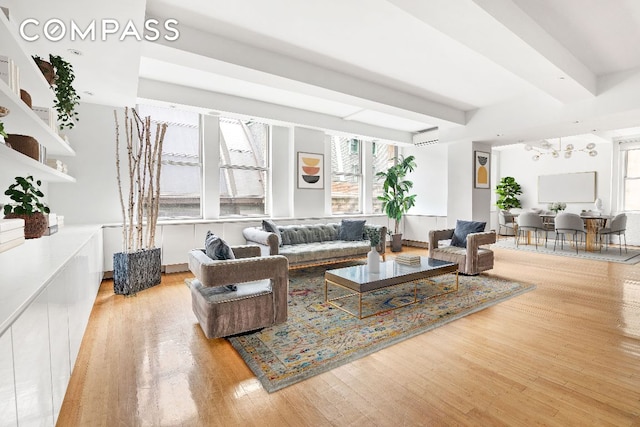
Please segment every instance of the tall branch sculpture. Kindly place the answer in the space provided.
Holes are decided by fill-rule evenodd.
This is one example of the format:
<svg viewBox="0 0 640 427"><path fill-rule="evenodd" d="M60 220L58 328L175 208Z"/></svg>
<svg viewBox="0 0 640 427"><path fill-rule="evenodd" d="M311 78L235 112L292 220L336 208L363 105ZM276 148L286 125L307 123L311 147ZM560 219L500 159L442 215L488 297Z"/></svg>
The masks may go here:
<svg viewBox="0 0 640 427"><path fill-rule="evenodd" d="M127 167L129 184L126 205L123 190L123 183L120 160L120 128L117 111L114 112L116 131L116 159L117 179L123 222L123 252L132 252L155 247L155 233L159 211L161 162L163 141L166 133L167 124L157 124L153 133L150 117L141 118L135 109L125 108L124 123L128 162ZM146 223L146 233L143 227Z"/></svg>

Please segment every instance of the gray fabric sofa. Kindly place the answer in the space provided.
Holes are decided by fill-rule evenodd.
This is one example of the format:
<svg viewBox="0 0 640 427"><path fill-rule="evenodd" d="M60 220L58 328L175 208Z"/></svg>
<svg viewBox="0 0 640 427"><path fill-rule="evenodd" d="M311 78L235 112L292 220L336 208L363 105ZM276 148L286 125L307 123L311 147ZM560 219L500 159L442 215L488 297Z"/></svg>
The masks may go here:
<svg viewBox="0 0 640 427"><path fill-rule="evenodd" d="M208 257L202 249L195 249L189 252L189 268L196 278L191 281L192 309L206 337L211 338L223 337L274 325L287 321L288 275L288 264L286 258L282 256L261 257L260 249L255 246L236 246L231 248L236 259L224 260L214 260ZM237 291L230 291L224 288L225 285L237 285Z"/></svg>
<svg viewBox="0 0 640 427"><path fill-rule="evenodd" d="M365 224L365 230L361 240L349 241L338 239L340 228L340 223L331 223L329 224L281 225L277 226L282 236L282 245L279 245L278 237L275 233L267 232L258 227L245 228L242 232L247 244L258 245L261 249L263 255L283 255L289 260L289 267L301 267L319 264L329 263L365 257L370 250L370 243L366 235L367 229L376 229L380 234L380 243L376 249L384 258L387 227L383 226Z"/></svg>
<svg viewBox="0 0 640 427"><path fill-rule="evenodd" d="M467 234L467 247L465 248L454 246L439 246L439 242L445 240L450 240L454 233L454 229L447 229L443 230L431 230L429 233L429 257L440 260L459 263L458 271L463 274L472 275L476 275L482 272L493 268L494 262L494 254L492 250L487 247L480 246L491 244L496 242L496 235L495 231L473 233Z"/></svg>

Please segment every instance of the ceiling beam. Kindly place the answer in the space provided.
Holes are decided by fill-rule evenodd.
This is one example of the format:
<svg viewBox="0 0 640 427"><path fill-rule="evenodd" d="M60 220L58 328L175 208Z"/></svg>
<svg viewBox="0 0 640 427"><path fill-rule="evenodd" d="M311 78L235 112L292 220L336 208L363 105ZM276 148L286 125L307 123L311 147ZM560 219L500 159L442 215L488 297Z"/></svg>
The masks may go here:
<svg viewBox="0 0 640 427"><path fill-rule="evenodd" d="M180 24L180 38L175 41L167 41L162 38L146 47L143 55L165 61L174 61L184 66L184 61L189 61L191 67L274 87L303 93L372 110L442 126L465 125L465 112L453 107L365 80L359 77L339 72L288 56L266 50Z"/></svg>
<svg viewBox="0 0 640 427"><path fill-rule="evenodd" d="M266 120L281 125L292 125L312 128L324 131L329 130L350 135L376 139L384 142L412 144L412 133L346 120L333 116L236 96L197 89L164 82L145 79L140 79L138 97L140 98L193 107L208 111L213 110Z"/></svg>
<svg viewBox="0 0 640 427"><path fill-rule="evenodd" d="M596 93L596 76L568 50L546 32L528 15L510 0L431 0L427 2L416 0L387 0L412 16L464 45L513 73L564 104L594 97Z"/></svg>

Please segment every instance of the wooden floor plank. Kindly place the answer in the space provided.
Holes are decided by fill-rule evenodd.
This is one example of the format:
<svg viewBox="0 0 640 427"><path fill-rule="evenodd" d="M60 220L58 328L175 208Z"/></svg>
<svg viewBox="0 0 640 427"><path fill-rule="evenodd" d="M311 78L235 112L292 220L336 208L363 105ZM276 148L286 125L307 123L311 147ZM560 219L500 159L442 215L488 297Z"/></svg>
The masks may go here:
<svg viewBox="0 0 640 427"><path fill-rule="evenodd" d="M513 425L593 425L640 426L640 267L496 249L496 263L489 275L538 285L537 289L279 391L268 394L229 343L225 339L206 340L191 310L190 294L184 283L187 273L165 275L161 285L127 298L114 295L112 281L105 281L100 288L60 414L58 426L232 426L452 425L508 426ZM426 254L425 250L404 248L404 252Z"/></svg>

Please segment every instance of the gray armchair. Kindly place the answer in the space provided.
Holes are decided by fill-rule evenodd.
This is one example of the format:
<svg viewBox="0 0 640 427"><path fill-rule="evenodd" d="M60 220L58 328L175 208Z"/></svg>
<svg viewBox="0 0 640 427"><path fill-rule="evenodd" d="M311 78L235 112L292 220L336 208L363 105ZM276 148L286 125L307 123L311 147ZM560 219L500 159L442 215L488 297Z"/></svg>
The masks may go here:
<svg viewBox="0 0 640 427"><path fill-rule="evenodd" d="M228 260L214 260L207 257L203 249L195 249L189 252L189 268L196 278L191 281L192 309L206 337L211 338L223 337L266 327L287 321L288 275L288 260L283 256L274 256L260 257L260 248L256 246L237 246L232 248L236 259ZM237 291L227 290L224 285L237 285Z"/></svg>
<svg viewBox="0 0 640 427"><path fill-rule="evenodd" d="M449 240L453 237L454 229L448 229L444 230L431 230L429 233L429 257L440 260L459 263L458 271L463 274L472 275L476 275L482 272L493 268L494 262L494 254L492 250L487 247L480 247L496 242L496 235L495 231L473 233L467 234L467 244L466 248L454 246L448 246L440 247L439 242L445 240Z"/></svg>

